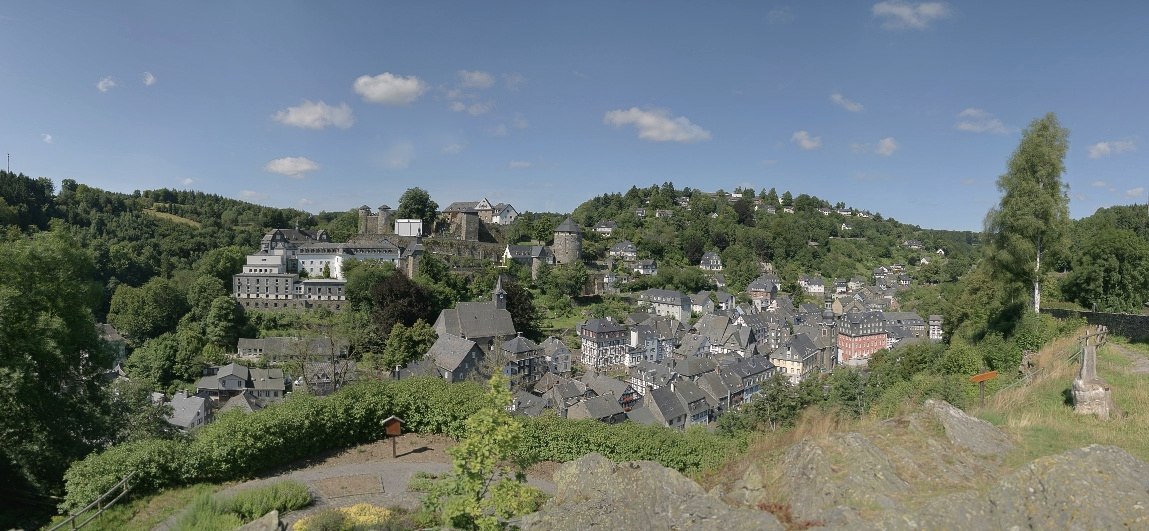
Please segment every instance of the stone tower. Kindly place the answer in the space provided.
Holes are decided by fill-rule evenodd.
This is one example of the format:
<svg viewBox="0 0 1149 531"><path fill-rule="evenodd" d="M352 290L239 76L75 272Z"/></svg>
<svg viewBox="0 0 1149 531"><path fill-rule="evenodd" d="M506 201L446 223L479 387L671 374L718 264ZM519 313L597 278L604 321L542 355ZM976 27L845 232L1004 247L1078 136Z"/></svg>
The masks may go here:
<svg viewBox="0 0 1149 531"><path fill-rule="evenodd" d="M358 210L358 234L367 234L369 229L368 224L371 217L371 209L367 205L363 205Z"/></svg>
<svg viewBox="0 0 1149 531"><path fill-rule="evenodd" d="M393 222L394 212L388 205L384 204L378 208L378 213L377 218L378 228L376 234L393 234Z"/></svg>
<svg viewBox="0 0 1149 531"><path fill-rule="evenodd" d="M501 281L501 275L497 278L497 283L492 294L492 302L494 302L496 309L506 309L506 300L507 294L505 290L503 289Z"/></svg>
<svg viewBox="0 0 1149 531"><path fill-rule="evenodd" d="M568 264L578 262L581 257L581 232L578 226L572 218L568 217L554 229L554 236L553 253L557 264Z"/></svg>

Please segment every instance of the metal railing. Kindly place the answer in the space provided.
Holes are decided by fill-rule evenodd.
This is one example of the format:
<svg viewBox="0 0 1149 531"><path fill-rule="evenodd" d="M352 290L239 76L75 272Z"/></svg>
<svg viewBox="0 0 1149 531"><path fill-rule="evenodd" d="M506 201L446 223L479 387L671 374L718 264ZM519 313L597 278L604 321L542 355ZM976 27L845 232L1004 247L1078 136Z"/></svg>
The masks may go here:
<svg viewBox="0 0 1149 531"><path fill-rule="evenodd" d="M64 520L49 528L48 531L55 531L66 526L73 530L82 528L111 507L128 493L132 487L130 481L135 474L134 470L123 478L106 492L90 504L76 511ZM85 515L94 508L94 514ZM79 521L83 517L87 516L85 520Z"/></svg>

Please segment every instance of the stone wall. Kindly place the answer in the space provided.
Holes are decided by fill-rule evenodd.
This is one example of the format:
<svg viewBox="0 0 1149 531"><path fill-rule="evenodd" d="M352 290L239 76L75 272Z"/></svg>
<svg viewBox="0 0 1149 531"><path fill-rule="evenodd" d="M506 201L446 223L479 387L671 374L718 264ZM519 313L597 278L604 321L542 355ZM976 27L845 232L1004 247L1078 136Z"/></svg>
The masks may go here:
<svg viewBox="0 0 1149 531"><path fill-rule="evenodd" d="M1122 337L1132 341L1149 341L1149 315L1121 314L1046 308L1041 310L1044 313L1060 319L1068 319L1082 317L1091 325L1101 325L1107 327L1110 334Z"/></svg>

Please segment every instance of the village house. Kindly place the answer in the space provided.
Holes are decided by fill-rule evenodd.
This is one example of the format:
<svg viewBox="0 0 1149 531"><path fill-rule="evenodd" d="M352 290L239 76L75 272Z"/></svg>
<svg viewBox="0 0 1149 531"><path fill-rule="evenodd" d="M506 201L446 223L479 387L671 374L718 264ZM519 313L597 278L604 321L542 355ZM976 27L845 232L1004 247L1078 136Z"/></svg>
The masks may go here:
<svg viewBox="0 0 1149 531"><path fill-rule="evenodd" d="M519 388L532 386L546 373L549 368L541 346L520 334L511 340L504 342L501 346L501 351L505 364L503 370L504 374L509 378L512 384Z"/></svg>
<svg viewBox="0 0 1149 531"><path fill-rule="evenodd" d="M691 303L690 298L681 292L662 289L649 289L640 293L638 299L640 303L647 305L650 313L662 316L669 316L679 321L685 321L691 317Z"/></svg>
<svg viewBox="0 0 1149 531"><path fill-rule="evenodd" d="M484 352L476 342L448 333L444 333L439 335L435 342L423 358L433 363L437 375L449 382L458 382L463 381L477 374L478 366L485 356Z"/></svg>
<svg viewBox="0 0 1149 531"><path fill-rule="evenodd" d="M839 362L848 364L862 362L869 359L874 353L887 347L887 335L884 321L880 312L853 312L842 315L838 323L838 342Z"/></svg>
<svg viewBox="0 0 1149 531"><path fill-rule="evenodd" d="M699 267L704 270L709 271L723 271L723 265L721 259L717 253L713 252L705 252L701 259Z"/></svg>
<svg viewBox="0 0 1149 531"><path fill-rule="evenodd" d="M633 273L640 275L656 275L658 271L656 261L653 259L643 259L636 262L633 268Z"/></svg>
<svg viewBox="0 0 1149 531"><path fill-rule="evenodd" d="M557 337L551 336L541 343L544 358L548 364L549 372L565 376L571 373L572 354L569 348Z"/></svg>
<svg viewBox="0 0 1149 531"><path fill-rule="evenodd" d="M611 246L608 251L608 256L621 259L625 261L633 261L637 259L637 248L634 243L633 243L628 240L623 240Z"/></svg>
<svg viewBox="0 0 1149 531"><path fill-rule="evenodd" d="M602 319L592 319L585 322L578 327L578 334L581 340L582 362L586 367L597 369L611 365L618 365L623 363L628 347L627 341L628 337L627 329L609 317Z"/></svg>
<svg viewBox="0 0 1149 531"><path fill-rule="evenodd" d="M497 282L490 302L460 302L453 308L442 310L433 327L437 334L441 337L448 334L475 342L486 356L495 353L496 339L499 344L518 335L510 314L506 308L506 292L502 289L501 277Z"/></svg>
<svg viewBox="0 0 1149 531"><path fill-rule="evenodd" d="M190 395L183 391L175 393L170 403L172 409L171 414L165 417L168 423L184 431L188 431L203 425L208 421L209 411L206 399L200 396Z"/></svg>
<svg viewBox="0 0 1149 531"><path fill-rule="evenodd" d="M609 220L604 220L595 225L592 230L597 233L603 236L610 237L618 226L616 222Z"/></svg>

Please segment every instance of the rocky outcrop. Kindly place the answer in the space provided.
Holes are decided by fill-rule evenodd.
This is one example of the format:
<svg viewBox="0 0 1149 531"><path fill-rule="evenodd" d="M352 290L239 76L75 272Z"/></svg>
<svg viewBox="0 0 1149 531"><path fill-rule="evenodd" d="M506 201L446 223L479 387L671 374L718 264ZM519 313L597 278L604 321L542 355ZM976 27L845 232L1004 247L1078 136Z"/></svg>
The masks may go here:
<svg viewBox="0 0 1149 531"><path fill-rule="evenodd" d="M930 399L925 402L924 410L941 424L949 441L956 446L970 451L975 454L983 456L999 456L1011 450L1014 446L1008 439L1005 434L988 422L971 416L959 409L944 401Z"/></svg>
<svg viewBox="0 0 1149 531"><path fill-rule="evenodd" d="M725 499L755 507L762 502L787 503L796 519L834 529L882 528L887 529L1086 529L1149 528L1149 465L1116 447L1093 446L1041 458L1003 476L1001 469L1002 456L1014 448L1008 437L994 426L941 401L930 401L917 413L872 425L862 432L834 434L801 442L788 449L776 473L767 474L759 465L754 465L725 493ZM766 499L766 492L781 492L784 499ZM768 475L782 478L770 488L766 484Z"/></svg>
<svg viewBox="0 0 1149 531"><path fill-rule="evenodd" d="M526 516L515 523L524 529L573 530L596 529L697 530L782 530L782 526L771 514L757 510L731 507L703 490L701 486L676 471L650 461L615 463L598 454L590 454L563 465L553 474L557 493L537 512Z"/></svg>

